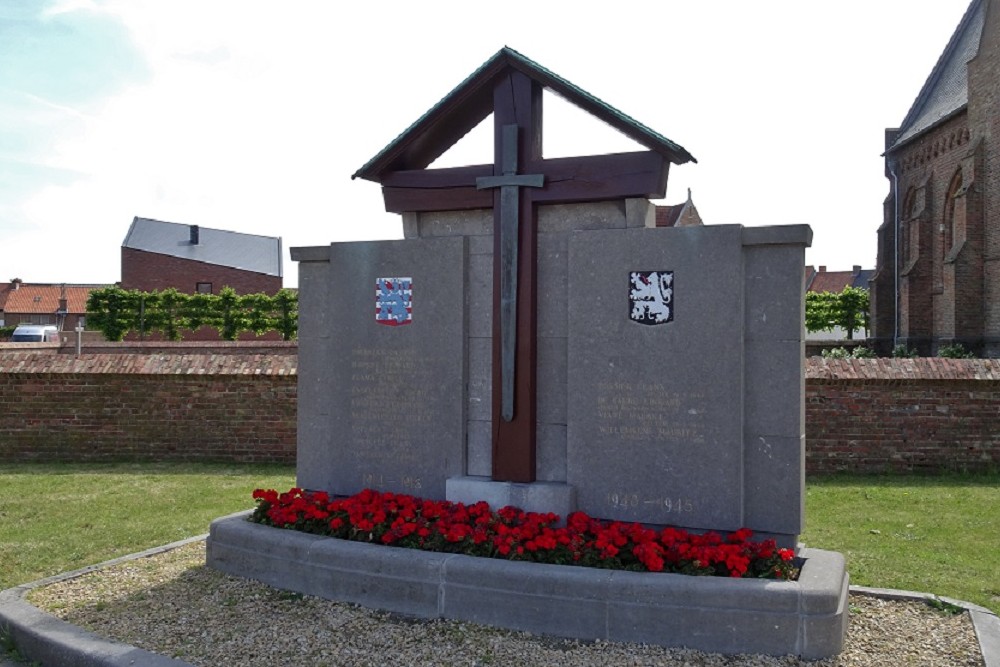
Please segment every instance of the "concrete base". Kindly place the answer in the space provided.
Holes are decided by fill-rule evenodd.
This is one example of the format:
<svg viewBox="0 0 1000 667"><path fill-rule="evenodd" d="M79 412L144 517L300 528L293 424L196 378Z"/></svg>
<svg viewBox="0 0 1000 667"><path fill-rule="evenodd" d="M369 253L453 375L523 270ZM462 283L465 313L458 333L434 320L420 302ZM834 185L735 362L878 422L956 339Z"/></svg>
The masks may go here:
<svg viewBox="0 0 1000 667"><path fill-rule="evenodd" d="M528 512L548 513L552 512L562 517L566 517L576 509L576 496L574 487L565 483L547 482L537 482L526 484L494 481L487 477L463 476L446 479L446 500L470 505L480 501L486 501L495 512L506 506L514 506Z"/></svg>
<svg viewBox="0 0 1000 667"><path fill-rule="evenodd" d="M848 581L843 555L804 547L799 554L805 561L798 582L703 577L631 572L518 562L428 552L345 541L248 523L243 513L214 520L208 540L208 566L227 573L256 579L274 587L424 618L446 618L564 637L655 644L728 654L753 653L776 655L796 654L809 659L825 658L841 652L846 632Z"/></svg>

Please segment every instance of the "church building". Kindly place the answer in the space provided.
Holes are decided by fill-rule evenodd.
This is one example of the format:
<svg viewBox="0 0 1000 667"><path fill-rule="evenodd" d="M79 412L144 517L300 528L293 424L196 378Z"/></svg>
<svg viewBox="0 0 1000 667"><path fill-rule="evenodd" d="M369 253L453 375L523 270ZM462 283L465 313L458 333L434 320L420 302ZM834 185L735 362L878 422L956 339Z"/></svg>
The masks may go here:
<svg viewBox="0 0 1000 667"><path fill-rule="evenodd" d="M899 128L886 129L885 170L891 189L884 203L884 221L878 231L878 260L872 287L873 334L879 351L887 354L896 345L904 345L930 356L946 345L960 344L982 356L1000 357L1000 0L973 0Z"/></svg>

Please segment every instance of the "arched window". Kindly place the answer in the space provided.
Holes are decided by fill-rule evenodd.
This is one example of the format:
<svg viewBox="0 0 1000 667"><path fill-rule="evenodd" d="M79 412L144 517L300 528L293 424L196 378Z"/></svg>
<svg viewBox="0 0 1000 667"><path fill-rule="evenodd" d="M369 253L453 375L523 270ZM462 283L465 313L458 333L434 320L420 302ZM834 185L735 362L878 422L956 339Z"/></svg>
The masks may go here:
<svg viewBox="0 0 1000 667"><path fill-rule="evenodd" d="M962 194L963 179L962 170L958 169L952 178L948 188L944 204L944 214L942 225L943 241L942 245L944 258L948 258L957 240L963 236L958 227L963 222L964 214L964 209L956 215L957 198Z"/></svg>
<svg viewBox="0 0 1000 667"><path fill-rule="evenodd" d="M898 250L902 264L906 267L917 255L917 248L912 246L917 242L914 215L916 200L916 188L910 187L904 197L899 224Z"/></svg>

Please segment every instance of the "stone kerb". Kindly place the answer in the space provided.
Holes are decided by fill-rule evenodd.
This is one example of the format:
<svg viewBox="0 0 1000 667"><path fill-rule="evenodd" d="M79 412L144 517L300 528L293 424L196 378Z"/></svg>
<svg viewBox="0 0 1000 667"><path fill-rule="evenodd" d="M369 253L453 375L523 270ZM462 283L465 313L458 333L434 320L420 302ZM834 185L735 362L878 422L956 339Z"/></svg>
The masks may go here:
<svg viewBox="0 0 1000 667"><path fill-rule="evenodd" d="M246 512L214 520L208 540L208 565L223 572L253 578L275 587L425 618L448 618L570 638L652 643L722 653L796 654L813 660L839 654L845 637L848 579L841 554L813 549L800 550L804 563L799 581L775 581L613 571L592 568L539 564L427 552L333 539L248 523Z"/></svg>

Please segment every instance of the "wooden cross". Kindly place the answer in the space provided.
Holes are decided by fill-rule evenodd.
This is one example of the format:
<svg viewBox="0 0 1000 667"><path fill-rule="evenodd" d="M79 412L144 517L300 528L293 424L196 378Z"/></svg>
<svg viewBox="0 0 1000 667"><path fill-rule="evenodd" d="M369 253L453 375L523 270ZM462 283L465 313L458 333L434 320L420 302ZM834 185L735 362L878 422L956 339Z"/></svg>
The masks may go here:
<svg viewBox="0 0 1000 667"><path fill-rule="evenodd" d="M476 178L477 189L501 188L499 212L499 269L499 307L493 307L500 320L500 380L501 388L500 417L507 422L512 421L514 412L515 351L516 346L519 215L519 187L543 187L544 175L518 175L517 143L519 131L516 123L502 127L502 154L498 156L502 166L502 175Z"/></svg>
<svg viewBox="0 0 1000 667"><path fill-rule="evenodd" d="M378 173L387 212L412 212L494 208L494 289L492 397L492 478L499 481L530 482L535 481L537 320L537 205L623 199L631 197L662 197L666 187L668 160L655 151L554 159L542 159L542 84L518 69L510 67L497 76L493 85L494 147L495 162L491 165L436 169L388 169ZM431 156L434 142L426 137L409 145L416 154ZM426 123L441 133L459 133L445 124ZM619 117L609 116L611 122L620 122ZM470 116L483 111L477 107Z"/></svg>

